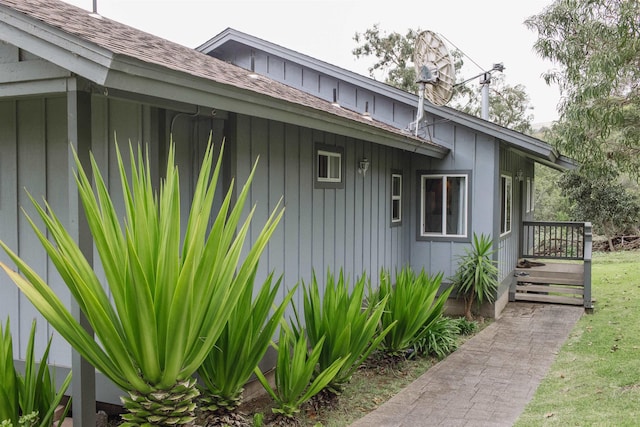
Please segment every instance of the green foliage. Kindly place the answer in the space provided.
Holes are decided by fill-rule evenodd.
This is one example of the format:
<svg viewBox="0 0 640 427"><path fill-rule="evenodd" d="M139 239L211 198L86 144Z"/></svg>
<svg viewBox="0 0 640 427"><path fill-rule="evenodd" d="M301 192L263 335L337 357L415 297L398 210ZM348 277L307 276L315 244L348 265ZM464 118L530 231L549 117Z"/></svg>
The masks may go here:
<svg viewBox="0 0 640 427"><path fill-rule="evenodd" d="M490 236L483 234L479 236L474 232L472 248L465 248L465 254L459 258L459 262L457 270L452 278L452 282L457 289L459 294L463 296L465 301L465 316L468 320L472 320L473 316L471 312L472 304L476 301L479 305L486 301L492 304L498 285L498 270L495 262L492 258L494 252L493 247L493 241Z"/></svg>
<svg viewBox="0 0 640 427"><path fill-rule="evenodd" d="M444 305L453 287L446 288L438 297L437 294L443 277L442 273L430 277L423 269L417 276L408 266L395 273L395 283L392 283L392 276L386 271L381 271L379 288L372 296L373 301L387 300L384 312L382 316L380 330L387 330L392 324L396 324L385 336L382 346L387 353L394 354L402 354L413 347L427 332L430 326L442 316Z"/></svg>
<svg viewBox="0 0 640 427"><path fill-rule="evenodd" d="M256 298L252 301L255 272L247 282L238 302L214 347L198 371L199 376L204 383L201 402L203 407L210 411L231 410L240 403L244 385L248 382L254 370L266 352L295 289L291 290L274 312L269 316L272 307L280 287L281 279L272 285L274 275L269 275Z"/></svg>
<svg viewBox="0 0 640 427"><path fill-rule="evenodd" d="M543 165L535 163L535 177L534 188L535 200L534 219L537 221L567 221L571 218L570 209L570 203L568 199L562 195L558 182L563 173Z"/></svg>
<svg viewBox="0 0 640 427"><path fill-rule="evenodd" d="M131 147L129 151L131 184L119 148L117 156L125 208L124 223L120 223L121 214L117 213L95 159L91 156L92 180L88 177L78 157L76 178L80 196L95 246L105 273L109 294L74 239L45 201L45 208L31 199L47 231L40 231L34 221L27 217L48 255L95 332L97 339L87 333L45 281L4 243L0 244L18 266L22 275L1 263L2 267L32 303L61 335L90 363L131 396L124 401L134 423L160 424L167 422L182 424L191 422L195 408L192 375L200 367L211 350L256 268L260 256L282 215L277 207L241 262L242 249L252 216L240 221L253 173L237 196L236 205L231 210L232 188L228 191L212 224L209 228L216 185L222 162L222 149L214 169L212 146L208 146L193 194L186 230L181 230L181 205L178 172L174 162L175 146L171 143L167 158L166 174L158 193L153 186L148 155L145 160L139 147L137 159ZM152 411L144 410L145 402L152 406Z"/></svg>
<svg viewBox="0 0 640 427"><path fill-rule="evenodd" d="M506 79L504 74L492 73L490 86L489 107L489 120L494 123L524 133L530 133L532 130L531 124L533 120L533 116L531 112L533 108L530 103L530 99L525 87L519 83L513 86L506 83ZM455 108L480 118L482 109L481 85L469 85L469 90L464 93L458 93L454 101Z"/></svg>
<svg viewBox="0 0 640 427"><path fill-rule="evenodd" d="M460 317L454 320L456 323L461 335L470 335L475 333L478 329L478 325L476 322L467 320L468 319Z"/></svg>
<svg viewBox="0 0 640 427"><path fill-rule="evenodd" d="M317 374L316 367L321 354L324 338L320 339L318 343L308 351L309 343L304 333L297 334L282 323L280 333L279 342L276 348L278 352L275 374L275 391L259 368L255 367L255 374L267 392L275 402L278 408L273 408L273 412L281 414L287 417L292 417L299 412L302 405L325 388L339 371L346 359L338 359L326 369Z"/></svg>
<svg viewBox="0 0 640 427"><path fill-rule="evenodd" d="M378 331L378 325L386 305L386 298L365 306L365 289L368 282L366 276L362 276L355 284L351 292L349 281L345 279L341 270L337 279L328 270L324 292L321 298L315 272L310 285L303 284L304 296L304 324L310 345L315 348L320 341L324 341L318 362L317 374L326 370L338 360L344 360L341 369L327 386L332 392L339 393L345 383L349 381L353 373L362 363L380 344L394 324L389 324L383 331ZM303 329L302 320L296 311L296 334L300 335Z"/></svg>
<svg viewBox="0 0 640 427"><path fill-rule="evenodd" d="M68 374L58 391L56 391L55 381L46 362L48 358L51 342L50 338L39 364L35 360L34 344L35 338L36 324L33 320L27 348L24 375L17 372L13 362L12 339L10 332L10 323L8 318L4 333L0 323L0 371L2 380L0 382L0 420L4 426L50 427L53 422L55 409L59 406L72 378L71 373ZM71 401L69 400L63 414L67 413Z"/></svg>
<svg viewBox="0 0 640 427"><path fill-rule="evenodd" d="M413 62L414 47L417 36L421 33L421 29L409 29L405 35L395 32L387 33L381 30L377 23L373 27L354 35L354 41L359 45L351 51L357 58L374 56L377 60L369 69L370 76L374 78L381 72L384 76L384 81L388 84L411 93L418 93L418 88ZM492 95L489 101L489 114L491 122L523 132L530 132L533 117L529 112L533 109L530 104L530 100L524 86L520 85L511 86L506 83L503 75L493 74L490 88ZM481 116L481 86L469 82L455 86L453 99L451 104L457 109L476 116ZM456 81L460 83L466 80L459 74L464 63L462 52L456 49L451 52L455 66L456 74Z"/></svg>
<svg viewBox="0 0 640 427"><path fill-rule="evenodd" d="M447 317L440 317L427 328L425 334L420 334L422 337L414 346L416 353L423 356L430 355L434 355L439 359L443 359L449 354L456 350L458 346L458 338L461 333L458 321Z"/></svg>
<svg viewBox="0 0 640 427"><path fill-rule="evenodd" d="M561 121L553 128L555 136L553 142L561 151L581 162L591 173L615 169L628 172L637 178L640 174L640 92L640 27L637 20L640 15L640 2L632 0L558 0L539 14L529 18L525 24L539 35L534 47L538 54L554 63L554 69L544 76L547 83L558 85L563 95L563 100L560 105Z"/></svg>
<svg viewBox="0 0 640 427"><path fill-rule="evenodd" d="M613 172L594 176L583 171L571 171L565 173L558 183L563 195L570 200L572 219L582 221L591 221L596 232L609 238L628 233L635 233L640 221L640 202L636 196L625 189Z"/></svg>

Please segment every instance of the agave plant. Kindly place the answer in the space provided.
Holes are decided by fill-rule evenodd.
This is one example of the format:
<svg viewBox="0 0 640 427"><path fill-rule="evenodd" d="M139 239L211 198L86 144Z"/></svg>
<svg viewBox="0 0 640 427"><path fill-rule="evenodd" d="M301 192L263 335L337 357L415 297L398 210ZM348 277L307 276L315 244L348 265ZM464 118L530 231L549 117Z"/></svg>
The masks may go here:
<svg viewBox="0 0 640 427"><path fill-rule="evenodd" d="M386 352L395 355L400 355L413 348L414 344L422 339L428 331L430 326L442 316L444 309L444 305L451 292L452 288L447 288L438 296L437 294L442 281L443 274L429 275L423 270L417 275L407 266L395 274L395 283L392 284L392 276L387 272L383 270L380 277L380 284L374 300L380 300L388 298L385 310L381 319L381 330L383 331L394 322L396 326L386 334L383 344Z"/></svg>
<svg viewBox="0 0 640 427"><path fill-rule="evenodd" d="M271 309L280 287L281 277L274 285L272 273L266 280L252 303L253 287L249 285L245 288L235 309L232 313L214 347L197 372L204 384L200 401L202 408L214 412L228 412L238 406L241 401L244 386L250 378L255 368L266 352L295 290L291 290L281 303L269 317Z"/></svg>
<svg viewBox="0 0 640 427"><path fill-rule="evenodd" d="M255 368L255 374L262 385L278 406L272 409L274 413L283 415L288 418L292 418L299 412L302 405L324 389L340 370L346 359L338 359L326 369L318 373L316 371L316 366L320 357L324 341L324 337L309 351L309 344L305 333L297 334L282 323L278 344L274 345L277 350L277 362L275 372L275 390L258 367Z"/></svg>
<svg viewBox="0 0 640 427"><path fill-rule="evenodd" d="M490 303L494 301L495 296L498 285L498 269L495 262L491 257L495 251L492 249L493 242L489 235L482 234L479 236L474 233L473 242L471 249L467 248L464 255L460 257L458 267L451 281L458 290L458 294L463 296L465 307L465 318L470 321L473 320L472 308L474 301L479 305L486 301Z"/></svg>
<svg viewBox="0 0 640 427"><path fill-rule="evenodd" d="M71 373L68 374L57 392L55 382L46 363L51 345L51 338L49 340L39 364L35 362L34 345L36 326L35 319L32 323L26 354L24 376L15 370L13 361L12 338L10 332L10 323L8 318L4 334L0 323L0 372L2 380L0 382L0 424L4 427L19 426L36 427L50 427L54 420L54 412L60 404L72 378ZM58 424L61 424L71 402L69 399Z"/></svg>
<svg viewBox="0 0 640 427"><path fill-rule="evenodd" d="M317 373L323 372L337 360L343 359L344 363L336 375L328 385L329 391L339 395L345 383L349 381L353 373L372 352L377 349L388 332L395 326L395 321L388 324L382 331L378 331L378 326L384 311L387 297L370 304L365 303L365 289L369 284L365 274L356 282L352 291L341 270L336 280L328 269L324 292L321 297L315 273L313 273L310 285L303 284L304 296L304 312L305 328L310 345L315 348L321 340L325 340L318 362ZM301 335L303 328L301 318L295 309L296 327L296 334Z"/></svg>
<svg viewBox="0 0 640 427"><path fill-rule="evenodd" d="M222 162L222 149L214 168L212 144L207 148L193 195L186 229L181 231L179 178L174 159L174 145L171 141L167 159L166 174L157 195L152 183L149 160L139 147L136 155L130 146L130 185L119 148L117 156L125 208L124 221L122 225L95 160L91 155L92 180L88 177L74 151L77 169L76 179L88 224L103 267L112 302L91 264L46 202L44 207L32 201L47 230L41 232L32 219L27 217L48 255L94 330L99 342L87 333L42 278L5 244L0 243L19 268L22 275L1 263L2 267L32 303L61 335L90 363L130 395L124 399L126 425L179 425L191 423L194 418L195 398L198 393L192 374L200 367L211 350L246 286L251 281L260 256L282 215L282 209L276 208L243 260L240 256L253 212L241 223L242 212L255 167L237 198L235 206L231 208L232 190L228 191L212 224L209 228L216 185Z"/></svg>

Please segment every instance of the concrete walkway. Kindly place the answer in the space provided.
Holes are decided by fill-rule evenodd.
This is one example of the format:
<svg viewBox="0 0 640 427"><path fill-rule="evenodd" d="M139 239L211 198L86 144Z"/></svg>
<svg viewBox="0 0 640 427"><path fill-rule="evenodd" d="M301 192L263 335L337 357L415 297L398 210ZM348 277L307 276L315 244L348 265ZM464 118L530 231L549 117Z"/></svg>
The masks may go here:
<svg viewBox="0 0 640 427"><path fill-rule="evenodd" d="M512 426L533 396L540 382L548 371L557 353L575 324L585 311L582 307L517 302L508 304L499 319L464 344L455 352L431 368L427 372L385 404L353 424L352 427L476 426L480 427L499 426Z"/></svg>

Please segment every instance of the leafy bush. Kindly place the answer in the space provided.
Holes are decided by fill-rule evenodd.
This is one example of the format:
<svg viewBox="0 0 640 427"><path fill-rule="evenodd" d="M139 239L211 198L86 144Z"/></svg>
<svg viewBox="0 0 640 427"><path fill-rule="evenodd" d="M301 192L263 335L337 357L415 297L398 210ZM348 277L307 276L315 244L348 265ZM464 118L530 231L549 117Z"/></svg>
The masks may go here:
<svg viewBox="0 0 640 427"><path fill-rule="evenodd" d="M210 227L215 192L223 156L223 148L214 169L212 144L207 147L191 200L186 229L182 231L180 186L177 168L174 161L176 145L171 142L164 177L158 192L153 186L149 158L138 148L137 162L134 150L130 148L130 172L126 170L119 148L117 155L125 212L123 225L95 160L91 154L92 180L87 175L76 154L76 181L89 228L106 277L109 295L77 243L47 204L43 207L31 199L47 231L40 230L32 219L28 218L41 243L94 331L97 339L87 333L45 281L4 243L0 243L23 274L19 274L4 264L0 265L32 303L50 323L84 358L129 395L124 401L128 425L188 424L194 420L195 398L199 393L192 375L202 364L216 342L244 289L249 285L259 259L282 215L282 210L277 207L247 253L242 251L252 215L240 222L256 166L240 192L234 195L232 183ZM231 207L235 195L237 203Z"/></svg>
<svg viewBox="0 0 640 427"><path fill-rule="evenodd" d="M337 280L328 270L324 293L321 297L316 277L314 272L310 286L303 283L304 297L304 325L310 345L315 348L324 339L316 373L322 372L331 366L336 360L344 359L342 367L327 387L331 392L339 394L345 382L349 381L353 373L362 363L379 345L394 324L392 323L379 333L377 329L385 307L386 297L374 304L365 305L365 289L368 282L366 276L362 276L355 284L354 289L350 291L349 281L345 279L341 270ZM296 334L301 335L303 328L302 322L296 309Z"/></svg>
<svg viewBox="0 0 640 427"><path fill-rule="evenodd" d="M270 317L268 317L280 287L281 279L272 285L274 275L269 275L255 300L252 303L253 286L246 286L236 306L215 345L198 372L205 386L201 390L203 395L200 402L203 408L211 411L232 410L240 403L244 386L250 378L254 370L266 352L280 322L286 307L289 303L295 289L288 294ZM248 283L254 283L255 271Z"/></svg>
<svg viewBox="0 0 640 427"><path fill-rule="evenodd" d="M461 335L469 335L475 333L478 329L478 324L474 321L470 321L462 317L454 319L456 323Z"/></svg>
<svg viewBox="0 0 640 427"><path fill-rule="evenodd" d="M423 337L417 342L414 347L416 354L425 356L428 355L433 355L440 359L442 359L457 349L458 345L458 338L460 334L460 329L457 321L447 317L440 317L427 328L425 334L419 334Z"/></svg>
<svg viewBox="0 0 640 427"><path fill-rule="evenodd" d="M452 282L457 289L459 294L463 296L465 304L465 318L470 321L473 320L472 309L473 302L477 302L479 306L485 301L492 303L494 300L498 285L498 270L496 265L496 261L491 258L494 252L493 247L493 242L489 235L482 234L479 236L474 233L473 238L473 244L471 249L465 248L465 254L459 258L458 268L452 278Z"/></svg>
<svg viewBox="0 0 640 427"><path fill-rule="evenodd" d="M300 411L301 406L326 387L340 370L346 359L338 359L326 369L318 373L316 369L321 353L324 342L324 337L309 351L309 344L305 333L297 334L282 323L278 344L274 345L278 352L275 373L275 391L270 385L268 381L259 368L255 367L255 374L262 385L278 406L272 409L274 413L278 413L290 418Z"/></svg>
<svg viewBox="0 0 640 427"><path fill-rule="evenodd" d="M12 338L10 332L10 323L8 319L4 333L0 324L0 384L0 422L3 427L20 426L37 427L50 427L54 419L54 412L59 405L71 381L71 373L68 374L57 393L54 379L46 362L49 353L51 342L50 337L38 367L35 360L34 351L34 343L36 327L35 319L32 324L25 361L25 372L24 376L16 372L13 361ZM66 414L71 401L69 400L62 416Z"/></svg>
<svg viewBox="0 0 640 427"><path fill-rule="evenodd" d="M377 301L387 300L381 322L380 331L386 331L392 324L396 324L385 336L382 344L386 352L399 355L410 349L426 335L430 326L442 316L444 305L453 288L449 287L437 296L443 277L442 273L430 276L423 271L417 275L407 266L395 274L395 284L392 284L392 278L390 274L383 270L380 276L380 284L378 289L374 294L372 300Z"/></svg>

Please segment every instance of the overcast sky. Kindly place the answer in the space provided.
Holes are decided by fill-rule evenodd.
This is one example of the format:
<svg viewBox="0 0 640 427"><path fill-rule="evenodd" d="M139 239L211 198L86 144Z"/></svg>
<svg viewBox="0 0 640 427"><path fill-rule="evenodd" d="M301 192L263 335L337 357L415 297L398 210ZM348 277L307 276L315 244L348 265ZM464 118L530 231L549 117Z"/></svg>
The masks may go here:
<svg viewBox="0 0 640 427"><path fill-rule="evenodd" d="M229 1L207 0L98 0L98 11L101 15L190 47L196 47L229 27L355 72L365 75L373 60L357 59L350 53L356 45L353 37L356 32L363 32L377 22L382 30L405 34L408 28L430 30L435 32L467 55L463 76L469 77L491 68L494 63L504 62L507 83L511 85L521 84L525 86L534 107L534 123L548 122L557 119L558 88L546 85L540 76L554 65L535 55L532 46L538 36L523 25L525 19L544 10L553 0L430 0L422 1L390 0L347 0L337 1L303 0L276 1L268 0L241 0ZM93 0L64 0L88 10L93 9ZM471 64L475 61L481 68Z"/></svg>

